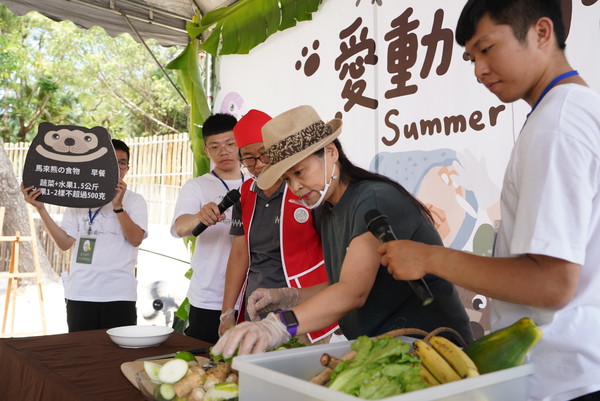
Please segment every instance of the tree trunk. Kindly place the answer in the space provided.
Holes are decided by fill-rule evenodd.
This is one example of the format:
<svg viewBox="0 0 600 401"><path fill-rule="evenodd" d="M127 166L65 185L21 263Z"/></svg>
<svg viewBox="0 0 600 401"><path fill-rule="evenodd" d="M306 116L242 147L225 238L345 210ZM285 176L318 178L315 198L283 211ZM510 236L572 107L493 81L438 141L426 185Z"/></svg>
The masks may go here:
<svg viewBox="0 0 600 401"><path fill-rule="evenodd" d="M24 200L20 190L20 185L14 173L11 163L5 150L3 141L0 138L0 189L0 206L5 206L4 222L1 233L5 236L13 236L18 230L22 236L31 236L28 212L28 205ZM31 242L21 242L19 248L19 272L34 272L34 260ZM38 256L42 281L56 281L58 278L57 274L53 272L47 257L35 232L37 242ZM11 242L1 242L1 249L11 250ZM9 262L1 259L0 262L7 267L2 266L2 270L7 271Z"/></svg>

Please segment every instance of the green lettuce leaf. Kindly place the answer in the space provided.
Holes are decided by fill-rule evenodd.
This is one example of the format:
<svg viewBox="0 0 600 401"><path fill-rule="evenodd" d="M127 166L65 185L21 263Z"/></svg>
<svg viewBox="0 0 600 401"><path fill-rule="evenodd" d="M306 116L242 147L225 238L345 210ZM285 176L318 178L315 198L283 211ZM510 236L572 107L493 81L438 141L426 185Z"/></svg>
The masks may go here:
<svg viewBox="0 0 600 401"><path fill-rule="evenodd" d="M420 363L419 359L409 354L410 345L399 339L388 337L378 338L373 340L366 336L361 336L352 343L351 348L358 353L352 361L345 361L339 364L332 373L329 388L366 399L379 399L427 387L420 374Z"/></svg>

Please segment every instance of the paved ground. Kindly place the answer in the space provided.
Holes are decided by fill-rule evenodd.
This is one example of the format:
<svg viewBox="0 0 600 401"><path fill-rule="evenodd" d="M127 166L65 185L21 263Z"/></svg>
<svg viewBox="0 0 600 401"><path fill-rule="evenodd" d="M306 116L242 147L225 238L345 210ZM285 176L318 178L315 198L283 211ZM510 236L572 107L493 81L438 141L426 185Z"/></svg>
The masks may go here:
<svg viewBox="0 0 600 401"><path fill-rule="evenodd" d="M149 231L150 235L142 244L138 259L138 324L171 325L173 312L186 296L189 281L184 277L184 273L189 269L189 257L181 239L172 238L165 227L150 227ZM33 332L42 330L42 317L39 304L37 285L27 285L18 288L15 306L15 317L12 321L12 302L10 303L5 333L14 333L13 337L42 334ZM60 281L43 283L43 292L47 334L67 333L66 317L63 287ZM7 279L0 279L0 315L4 320L4 313L6 298ZM164 307L157 312L153 306L154 299L160 299Z"/></svg>

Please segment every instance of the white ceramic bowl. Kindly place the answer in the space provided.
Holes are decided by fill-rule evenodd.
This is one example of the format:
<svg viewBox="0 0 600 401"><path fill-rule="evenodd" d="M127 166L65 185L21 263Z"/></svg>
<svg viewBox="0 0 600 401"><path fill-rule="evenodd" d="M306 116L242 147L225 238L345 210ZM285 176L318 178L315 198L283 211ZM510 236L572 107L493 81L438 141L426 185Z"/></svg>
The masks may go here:
<svg viewBox="0 0 600 401"><path fill-rule="evenodd" d="M157 346L166 340L173 331L171 327L143 325L141 326L135 326L123 326L109 329L107 332L113 342L122 347L127 348L140 348Z"/></svg>

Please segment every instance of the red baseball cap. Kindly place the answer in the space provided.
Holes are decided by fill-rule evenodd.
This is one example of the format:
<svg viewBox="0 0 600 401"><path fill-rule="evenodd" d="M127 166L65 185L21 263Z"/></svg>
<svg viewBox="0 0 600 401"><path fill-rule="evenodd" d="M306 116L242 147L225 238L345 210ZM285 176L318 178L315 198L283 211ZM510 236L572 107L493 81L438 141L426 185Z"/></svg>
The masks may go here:
<svg viewBox="0 0 600 401"><path fill-rule="evenodd" d="M253 109L249 111L238 121L233 130L238 149L240 149L247 145L259 142L263 142L261 128L262 130L263 125L272 119L270 116L263 112L258 110Z"/></svg>

